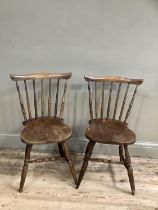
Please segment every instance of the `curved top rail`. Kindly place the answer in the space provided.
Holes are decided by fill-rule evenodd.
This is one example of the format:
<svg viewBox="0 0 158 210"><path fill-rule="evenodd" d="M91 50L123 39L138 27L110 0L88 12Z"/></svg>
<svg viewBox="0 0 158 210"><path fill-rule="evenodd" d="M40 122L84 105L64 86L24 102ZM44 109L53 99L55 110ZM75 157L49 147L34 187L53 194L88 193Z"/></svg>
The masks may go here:
<svg viewBox="0 0 158 210"><path fill-rule="evenodd" d="M133 79L127 78L116 76L110 76L98 77L94 77L85 75L84 77L86 81L102 82L108 81L113 82L119 82L123 83L134 84L141 85L143 83L143 79Z"/></svg>
<svg viewBox="0 0 158 210"><path fill-rule="evenodd" d="M68 73L38 73L23 75L10 74L10 76L13 81L26 80L42 79L69 79L71 77L72 73L70 72Z"/></svg>

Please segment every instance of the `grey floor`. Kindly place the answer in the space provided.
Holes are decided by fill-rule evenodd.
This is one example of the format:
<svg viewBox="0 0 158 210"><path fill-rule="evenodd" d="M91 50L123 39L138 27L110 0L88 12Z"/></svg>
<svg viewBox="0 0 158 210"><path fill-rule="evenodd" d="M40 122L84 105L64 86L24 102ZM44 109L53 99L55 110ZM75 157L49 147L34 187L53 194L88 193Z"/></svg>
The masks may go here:
<svg viewBox="0 0 158 210"><path fill-rule="evenodd" d="M90 162L87 171L78 191L75 189L67 164L63 159L59 159L53 162L43 163L38 163L30 165L28 174L23 193L19 194L17 191L19 184L21 169L23 162L23 157L24 153L20 151L0 150L0 209L5 210L50 210L62 210L66 209L79 210L86 210L90 209L93 210L139 210L158 210L158 159L150 159L134 157L132 158L136 187L136 195L132 196L130 192L130 188L126 171L123 165L117 164L111 164L113 165L102 163ZM78 155L73 157L78 173L82 163L82 155ZM45 156L49 154L37 153L32 153L33 158ZM118 160L118 156L110 156L109 158L113 160ZM101 157L107 158L106 155Z"/></svg>

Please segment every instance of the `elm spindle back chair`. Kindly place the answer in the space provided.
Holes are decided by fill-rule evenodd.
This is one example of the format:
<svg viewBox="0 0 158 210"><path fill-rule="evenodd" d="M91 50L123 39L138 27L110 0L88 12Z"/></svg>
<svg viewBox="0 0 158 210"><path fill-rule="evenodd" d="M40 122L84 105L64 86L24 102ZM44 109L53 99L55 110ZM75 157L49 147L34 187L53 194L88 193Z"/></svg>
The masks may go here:
<svg viewBox="0 0 158 210"><path fill-rule="evenodd" d="M78 188L81 182L85 172L88 165L88 160L106 162L105 160L101 159L91 158L92 151L96 142L98 143L119 145L119 149L120 161L119 163L123 163L127 170L130 184L133 196L135 193L135 188L133 172L130 157L128 151L128 145L134 143L136 139L135 135L127 126L127 122L134 100L137 90L138 86L142 84L143 80L139 79L130 79L119 77L102 77L98 78L85 76L84 78L88 83L89 98L89 102L90 118L89 125L86 132L86 136L89 140L85 154L84 161L81 169L76 188ZM131 93L130 88L132 88L132 96ZM100 91L98 90L100 86ZM94 94L94 99L92 99L93 97Z"/></svg>
<svg viewBox="0 0 158 210"><path fill-rule="evenodd" d="M23 124L24 128L21 133L21 139L26 145L24 165L22 171L19 192L22 192L28 169L28 163L48 161L54 160L52 157L43 159L30 160L30 155L33 144L39 144L58 143L59 151L61 156L64 157L68 164L75 183L77 182L76 174L73 163L70 156L67 144L67 140L71 137L72 131L70 127L65 124L63 119L65 98L67 86L67 82L70 78L72 74L70 73L36 73L38 74L20 75L10 75L12 80L15 81L22 113L24 118ZM31 92L33 97L33 103L31 104L32 101L30 100L31 96ZM36 91L39 86L39 93ZM24 94L21 93L23 89ZM54 103L54 109L52 109Z"/></svg>

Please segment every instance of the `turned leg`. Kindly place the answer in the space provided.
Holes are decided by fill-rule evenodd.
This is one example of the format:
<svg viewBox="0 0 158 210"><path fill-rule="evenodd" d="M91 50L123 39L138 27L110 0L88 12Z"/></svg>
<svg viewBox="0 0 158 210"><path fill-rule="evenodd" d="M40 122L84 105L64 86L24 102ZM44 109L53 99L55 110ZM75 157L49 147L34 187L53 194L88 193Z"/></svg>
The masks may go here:
<svg viewBox="0 0 158 210"><path fill-rule="evenodd" d="M85 173L87 166L88 166L88 162L91 156L95 143L96 142L90 141L89 142L87 146L84 158L84 161L80 172L76 187L76 189L78 189Z"/></svg>
<svg viewBox="0 0 158 210"><path fill-rule="evenodd" d="M132 195L135 195L135 185L133 171L131 164L130 156L128 150L128 146L126 145L124 145L125 155L124 164L127 170L130 184L132 193Z"/></svg>
<svg viewBox="0 0 158 210"><path fill-rule="evenodd" d="M68 149L67 142L63 142L62 144L63 152L64 150L64 155L66 159L66 160L68 163L70 170L71 173L74 180L75 184L77 183L76 170L75 172L74 164L70 156L69 150Z"/></svg>
<svg viewBox="0 0 158 210"><path fill-rule="evenodd" d="M24 163L21 175L21 178L19 192L21 193L23 190L24 185L28 169L28 162L30 159L30 155L32 147L32 145L27 144L26 147L25 152L25 156Z"/></svg>
<svg viewBox="0 0 158 210"><path fill-rule="evenodd" d="M121 145L119 145L119 153L120 159L120 163L123 163L123 158L122 160L123 152L123 146Z"/></svg>
<svg viewBox="0 0 158 210"><path fill-rule="evenodd" d="M65 155L62 147L62 143L58 143L58 147L60 156L65 158L66 160Z"/></svg>

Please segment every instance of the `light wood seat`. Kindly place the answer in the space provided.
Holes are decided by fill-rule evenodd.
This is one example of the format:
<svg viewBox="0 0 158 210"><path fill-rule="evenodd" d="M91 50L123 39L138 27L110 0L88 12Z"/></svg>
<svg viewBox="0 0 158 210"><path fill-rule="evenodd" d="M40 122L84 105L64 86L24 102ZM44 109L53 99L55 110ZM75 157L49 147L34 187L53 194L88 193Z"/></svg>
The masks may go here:
<svg viewBox="0 0 158 210"><path fill-rule="evenodd" d="M136 137L133 131L130 130L127 126L127 124L122 122L118 120L112 120L100 119L96 119L98 120L94 120L90 121L90 124L88 128L87 129L86 134L87 138L91 140L99 143L108 144L114 144L119 145L132 144L135 142L136 138Z"/></svg>
<svg viewBox="0 0 158 210"><path fill-rule="evenodd" d="M25 126L21 133L21 139L24 143L31 144L54 143L59 143L64 141L70 138L72 134L72 130L68 125L64 124L63 120L62 120L59 118L54 118L43 117L39 118L31 119L25 122L24 123Z"/></svg>

